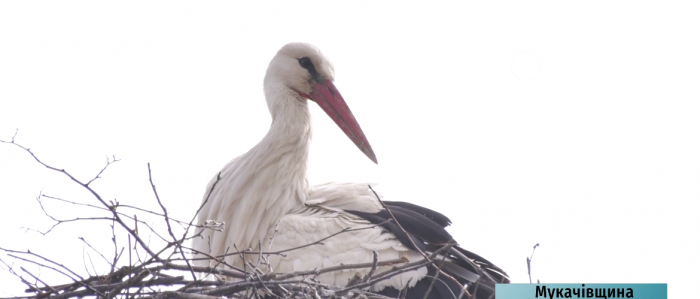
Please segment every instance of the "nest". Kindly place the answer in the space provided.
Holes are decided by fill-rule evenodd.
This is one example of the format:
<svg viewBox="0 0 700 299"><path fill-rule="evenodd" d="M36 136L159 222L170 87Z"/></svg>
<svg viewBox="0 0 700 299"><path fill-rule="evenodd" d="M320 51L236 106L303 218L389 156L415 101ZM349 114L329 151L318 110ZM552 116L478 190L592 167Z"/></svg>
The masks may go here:
<svg viewBox="0 0 700 299"><path fill-rule="evenodd" d="M94 177L86 181L80 180L66 170L46 164L28 148L16 143L14 135L11 140L0 142L18 147L30 155L36 162L50 170L64 175L91 195L91 203L72 201L49 195L41 194L36 198L45 215L54 222L50 229L40 233L47 234L57 226L68 222L106 220L111 222L113 253L105 255L81 237L80 239L109 265L108 273L101 275L87 275L78 275L79 270L71 269L59 261L29 250L23 251L0 247L12 261L6 261L0 257L0 265L27 286L25 293L11 298L47 298L64 299L88 297L105 298L170 298L203 299L227 297L237 298L391 298L368 291L373 285L404 272L438 264L437 255L449 249L451 245L447 245L422 260L410 263L404 258L384 261L378 260L376 251L372 262L359 264L348 264L318 269L288 273L276 273L265 270L270 268L266 257L319 244L327 239L351 230L347 229L300 247L278 252L266 252L247 249L226 254L235 255L255 254L259 259L253 262L246 260L244 270L225 263L225 256L211 256L204 254L213 266L196 266L193 257L194 249L188 247L191 239L199 236L191 232L198 228L223 230L224 223L209 221L201 226L194 224L197 213L188 222L172 218L163 204L153 182L150 163L148 167L149 181L153 191L154 200L161 209L153 210L121 204L117 201L106 200L90 185L100 178L110 165L120 160L109 156L105 165ZM45 199L85 207L107 216L84 215L74 219L62 220L51 215L44 206ZM319 275L336 271L346 271L350 269L363 269L364 276L358 273L343 286L323 284L318 279ZM58 283L42 280L39 275L26 269L23 264L58 273L63 279ZM144 231L162 240L162 246L157 247L142 239ZM160 218L162 229L155 228L136 214ZM469 289L465 288L459 297L473 297ZM381 272L376 271L379 266L391 266L389 270ZM119 240L126 240L128 244L119 244Z"/></svg>

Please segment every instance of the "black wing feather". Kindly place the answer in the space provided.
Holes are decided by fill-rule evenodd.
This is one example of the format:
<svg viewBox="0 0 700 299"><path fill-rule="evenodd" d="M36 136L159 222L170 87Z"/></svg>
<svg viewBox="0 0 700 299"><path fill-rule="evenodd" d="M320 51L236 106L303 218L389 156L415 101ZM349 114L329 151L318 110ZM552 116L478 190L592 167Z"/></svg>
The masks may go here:
<svg viewBox="0 0 700 299"><path fill-rule="evenodd" d="M386 206L391 207L402 207L423 215L427 217L435 222L439 225L443 227L443 228L451 225L451 220L447 217L440 213L427 208L416 205L411 203L396 201L383 201Z"/></svg>
<svg viewBox="0 0 700 299"><path fill-rule="evenodd" d="M415 235L430 244L439 244L443 245L452 241L452 236L441 226L427 217L414 211L398 206L387 206L393 215L405 230ZM392 219L390 214L386 211L381 211L382 216Z"/></svg>
<svg viewBox="0 0 700 299"><path fill-rule="evenodd" d="M446 244L454 244L450 253L446 253L442 270L457 280L459 284L438 273L434 267L428 267L428 275L407 291L406 298L423 298L434 277L438 279L435 283L431 292L427 298L433 299L444 298L455 298L459 296L462 285L468 285L469 293L476 294L475 298L479 299L494 298L496 283L509 283L510 281L506 273L501 269L482 257L458 246L449 233L444 228L452 223L447 217L442 214L429 209L405 202L383 201L389 211L384 209L376 213L371 213L348 210L346 212L356 215L382 227L395 235L402 244L410 249L423 251L429 254L437 250ZM378 293L390 297L397 297L400 291L393 288L386 288ZM399 222L406 232L402 231L400 227L393 221L391 214ZM435 262L439 265L441 258Z"/></svg>

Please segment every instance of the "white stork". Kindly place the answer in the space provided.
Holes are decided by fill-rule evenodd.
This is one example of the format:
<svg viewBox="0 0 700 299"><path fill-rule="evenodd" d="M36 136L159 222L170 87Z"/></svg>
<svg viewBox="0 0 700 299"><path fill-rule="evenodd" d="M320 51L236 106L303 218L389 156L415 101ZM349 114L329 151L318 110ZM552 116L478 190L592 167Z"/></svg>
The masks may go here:
<svg viewBox="0 0 700 299"><path fill-rule="evenodd" d="M221 232L205 228L193 243L194 250L213 256L221 256L239 249L260 250L260 243L265 251L275 251L293 248L315 242L347 228L371 228L341 233L318 244L276 255L269 256L270 271L281 273L347 264L373 262L373 251L378 252L379 260L389 260L404 257L412 262L424 259L417 249L429 254L448 243L455 244L447 253L441 270L464 285L471 285L481 277L476 298L487 298L493 294L494 283L509 282L506 273L479 256L459 247L444 228L451 223L447 217L429 209L403 202L384 202L392 213L386 211L366 184L334 183L310 186L306 175L309 146L312 131L308 100L316 102L335 122L366 156L376 163L375 154L355 118L334 85L334 68L325 56L314 46L302 43L290 43L281 48L269 64L264 81L264 92L272 119L271 127L265 137L248 152L232 160L208 183L198 221L203 226L207 220L225 222L226 229ZM403 273L373 286L371 290L392 297L404 288L408 298L422 298L437 272L436 267L428 266ZM460 295L461 286L442 274L431 289L430 298L456 298ZM322 283L345 286L351 277L369 272L368 268L325 273L318 277ZM237 255L227 255L225 263L243 269L243 260ZM393 222L391 214L396 217L403 230ZM210 261L200 260L197 265L209 265ZM376 273L389 269L381 266ZM249 256L254 264L257 256ZM205 255L195 254L199 259Z"/></svg>

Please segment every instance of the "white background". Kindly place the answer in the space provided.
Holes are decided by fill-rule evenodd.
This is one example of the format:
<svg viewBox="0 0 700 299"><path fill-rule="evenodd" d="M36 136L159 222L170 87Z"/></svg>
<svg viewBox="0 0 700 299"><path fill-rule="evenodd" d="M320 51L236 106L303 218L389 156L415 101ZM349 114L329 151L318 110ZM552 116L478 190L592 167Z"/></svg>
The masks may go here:
<svg viewBox="0 0 700 299"><path fill-rule="evenodd" d="M152 208L157 207L148 185L146 163L150 161L161 197L174 217L189 220L199 204L207 182L226 162L251 148L267 131L270 119L262 93L262 81L268 62L285 42L304 41L320 47L336 66L336 84L361 124L379 159L377 166L366 158L316 105L312 105L315 127L309 172L311 183L334 181L377 182L386 199L413 202L443 212L454 221L449 230L461 244L504 268L516 282L528 282L526 259L535 243L540 243L533 260L533 278L544 282L599 283L669 283L670 298L696 297L700 247L700 6L696 1L508 1L484 3L436 3L410 6L403 2L194 2L40 2L0 1L0 139L9 140L19 127L17 140L51 164L87 180L102 167L107 155L122 159L93 185L105 198ZM81 235L109 257L113 250L108 222L85 222L60 226L45 237L20 227L46 230L51 226L34 199L40 192L82 202L96 202L60 175L39 166L17 147L0 145L0 247L39 252L85 273L86 251L100 274L106 271L105 263L76 238ZM0 296L19 295L25 286L5 271L0 271ZM47 201L47 211L66 220L93 212ZM24 268L60 282L64 278L30 265ZM0 258L11 264L13 259L1 253Z"/></svg>

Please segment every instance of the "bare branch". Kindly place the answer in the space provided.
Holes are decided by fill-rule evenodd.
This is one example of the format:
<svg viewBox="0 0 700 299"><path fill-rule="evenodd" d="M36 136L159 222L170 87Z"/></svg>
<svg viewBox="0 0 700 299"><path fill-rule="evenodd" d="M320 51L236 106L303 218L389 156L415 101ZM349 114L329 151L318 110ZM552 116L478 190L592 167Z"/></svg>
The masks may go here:
<svg viewBox="0 0 700 299"><path fill-rule="evenodd" d="M533 250L530 257L526 257L528 273L529 280L530 284L532 283L531 274L531 266L532 258L534 255L535 250L539 245L539 243L538 243L533 246Z"/></svg>
<svg viewBox="0 0 700 299"><path fill-rule="evenodd" d="M80 240L86 245L103 258L107 264L111 264L109 260L102 254L98 251L91 245L82 237L78 237L79 241ZM116 247L115 249L115 257L116 255Z"/></svg>
<svg viewBox="0 0 700 299"><path fill-rule="evenodd" d="M52 261L42 256L32 253L29 251L25 252L21 252L12 250L5 249L0 247L0 250L22 254L28 254L40 258L53 264L57 265L72 274L79 278L79 280L54 267L47 265L31 260L17 256L12 254L8 254L8 256L31 263L39 266L53 270L69 278L75 282L82 285L87 288L92 290L101 295L104 295L98 292L97 292L90 286L85 283L82 277L71 270L62 265ZM35 286L31 288L37 289Z"/></svg>
<svg viewBox="0 0 700 299"><path fill-rule="evenodd" d="M378 259L378 255L377 251L373 251L373 259L372 266L370 270L367 275L363 278L361 282L364 282L362 283L369 281L374 274L376 270L379 265Z"/></svg>
<svg viewBox="0 0 700 299"><path fill-rule="evenodd" d="M189 268L190 266L190 270L193 280L197 280L196 276L194 272L191 267L190 261L186 258L184 252L182 251L181 244L185 236L178 240L173 233L171 228L170 221L167 210L164 205L163 205L157 192L156 187L153 182L151 168L148 162L148 171L149 181L157 201L163 212L165 222L167 226L168 232L172 239L173 244L176 246L176 249L179 249L181 256Z"/></svg>
<svg viewBox="0 0 700 299"><path fill-rule="evenodd" d="M0 259L0 263L1 261L7 268L8 272L9 272L20 279L21 282L28 286L30 290L38 292L40 291L40 289L34 285L27 281L20 275L15 272L12 265L8 265L4 260Z"/></svg>
<svg viewBox="0 0 700 299"><path fill-rule="evenodd" d="M100 176L108 167L110 165L121 160L117 159L113 156L111 161L109 157L107 157L107 162L103 168L89 181L84 185L90 185L91 183L99 178L101 178Z"/></svg>
<svg viewBox="0 0 700 299"><path fill-rule="evenodd" d="M14 145L22 149L30 155L36 162L49 169L63 174L72 181L80 185L90 193L105 207L109 209L112 213L115 221L118 223L134 237L144 250L150 254L153 259L160 260L160 258L151 251L145 243L121 218L113 206L109 204L93 189L87 184L83 183L68 172L63 169L60 169L49 165L40 160L30 149L14 142L15 141L9 142L2 140L0 142Z"/></svg>
<svg viewBox="0 0 700 299"><path fill-rule="evenodd" d="M377 266L391 266L399 264L404 264L408 262L408 260L403 258L398 258L400 259L395 259L381 262L377 261L370 263L346 264L342 264L337 266L333 266L319 269L303 271L297 271L288 273L274 277L274 280L283 280L292 278L300 276L313 275L319 275L325 273L346 270L352 269L369 268L376 269Z"/></svg>
<svg viewBox="0 0 700 299"><path fill-rule="evenodd" d="M52 292L57 293L57 291L49 285L22 267L20 267L21 270L26 273L32 277L37 281L42 283L47 288L51 290Z"/></svg>

